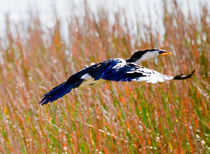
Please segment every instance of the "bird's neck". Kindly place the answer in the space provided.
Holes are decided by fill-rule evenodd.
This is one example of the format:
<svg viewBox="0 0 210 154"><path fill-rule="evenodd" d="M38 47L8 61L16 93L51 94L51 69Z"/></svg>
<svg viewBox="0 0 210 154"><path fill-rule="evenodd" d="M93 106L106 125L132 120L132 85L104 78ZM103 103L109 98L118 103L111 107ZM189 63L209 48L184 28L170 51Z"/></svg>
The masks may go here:
<svg viewBox="0 0 210 154"><path fill-rule="evenodd" d="M143 61L144 61L155 58L153 54L151 53L141 52L136 54L135 52L128 60L127 58L126 62L135 63L137 64L142 62Z"/></svg>

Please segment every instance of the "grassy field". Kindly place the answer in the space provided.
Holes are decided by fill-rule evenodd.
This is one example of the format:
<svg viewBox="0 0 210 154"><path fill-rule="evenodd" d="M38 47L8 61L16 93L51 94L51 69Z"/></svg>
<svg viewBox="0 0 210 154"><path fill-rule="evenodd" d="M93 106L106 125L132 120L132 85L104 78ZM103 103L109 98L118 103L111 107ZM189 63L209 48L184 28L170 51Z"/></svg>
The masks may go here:
<svg viewBox="0 0 210 154"><path fill-rule="evenodd" d="M74 14L68 21L70 42L65 42L60 30L60 20L56 19L56 25L51 29L45 30L40 22L39 17L32 17L29 25L21 24L13 25L12 21L6 19L7 29L6 36L0 39L0 144L0 153L62 153L66 152L75 153L200 153L210 153L210 128L209 114L210 100L209 96L210 92L209 64L210 54L210 32L209 13L206 5L201 10L199 18L192 18L190 11L188 16L185 16L175 0L170 11L164 6L163 24L166 32L162 37L158 31L154 32L151 27L145 25L138 19L133 25L138 28L136 34L132 34L132 27L128 27L130 20L121 12L116 12L114 24L109 22L106 9L101 9L95 14L91 13L87 5L85 9L85 15L82 19ZM104 61L108 58L121 57L128 58L133 51L147 48L158 48L172 50L176 54L156 60L151 60L142 64L147 67L169 75L190 72L196 66L195 75L190 79L183 81L174 81L158 84L109 82L96 86L73 90L67 95L55 102L44 106L38 104L44 94L58 84L64 81L72 74L84 68L88 63ZM15 36L11 30L12 25L15 29Z"/></svg>

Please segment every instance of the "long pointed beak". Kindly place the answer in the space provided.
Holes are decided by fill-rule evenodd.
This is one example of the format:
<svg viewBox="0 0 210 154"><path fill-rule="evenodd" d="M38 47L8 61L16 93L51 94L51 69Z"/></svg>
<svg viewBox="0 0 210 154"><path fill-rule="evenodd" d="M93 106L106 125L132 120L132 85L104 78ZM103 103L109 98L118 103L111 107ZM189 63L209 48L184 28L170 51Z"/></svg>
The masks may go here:
<svg viewBox="0 0 210 154"><path fill-rule="evenodd" d="M172 52L168 51L163 51L162 54L161 52L159 56L172 55Z"/></svg>

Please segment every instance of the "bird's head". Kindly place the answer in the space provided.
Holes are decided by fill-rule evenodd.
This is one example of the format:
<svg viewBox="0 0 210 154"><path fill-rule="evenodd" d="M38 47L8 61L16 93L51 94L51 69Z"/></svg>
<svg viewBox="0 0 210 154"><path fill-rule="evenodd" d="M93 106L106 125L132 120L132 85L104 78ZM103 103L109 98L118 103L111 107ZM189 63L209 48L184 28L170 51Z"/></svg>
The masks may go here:
<svg viewBox="0 0 210 154"><path fill-rule="evenodd" d="M146 49L148 50L139 51L135 52L130 58L125 61L130 62L137 63L150 59L152 59L167 55L171 55L173 53L169 51L166 51L158 49Z"/></svg>

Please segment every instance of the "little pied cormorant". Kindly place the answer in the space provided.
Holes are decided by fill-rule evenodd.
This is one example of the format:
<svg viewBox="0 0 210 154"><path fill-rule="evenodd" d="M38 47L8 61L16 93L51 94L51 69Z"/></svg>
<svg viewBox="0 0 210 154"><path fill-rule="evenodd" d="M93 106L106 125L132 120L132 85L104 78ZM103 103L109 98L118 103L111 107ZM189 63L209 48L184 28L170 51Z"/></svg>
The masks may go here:
<svg viewBox="0 0 210 154"><path fill-rule="evenodd" d="M46 103L52 102L62 97L66 94L70 92L71 90L80 86L83 84L87 84L91 85L95 83L93 83L87 82L91 80L95 82L100 80L98 79L101 79L109 81L128 81L126 82L135 81L139 81L137 82L144 81L150 83L165 82L163 81L170 80L181 80L185 79L190 78L195 71L194 69L190 74L186 75L180 74L182 75L172 76L164 75L157 72L153 70L148 69L144 67L137 65L138 63L146 60L155 58L161 56L167 55L171 55L172 53L171 52L158 49L150 49L148 50L138 51L133 54L129 59L125 60L120 58L110 59L106 60L106 61L94 64L92 64L84 69L76 73L69 77L67 81L62 83L54 88L43 96L43 98L40 102L41 105L48 104Z"/></svg>

